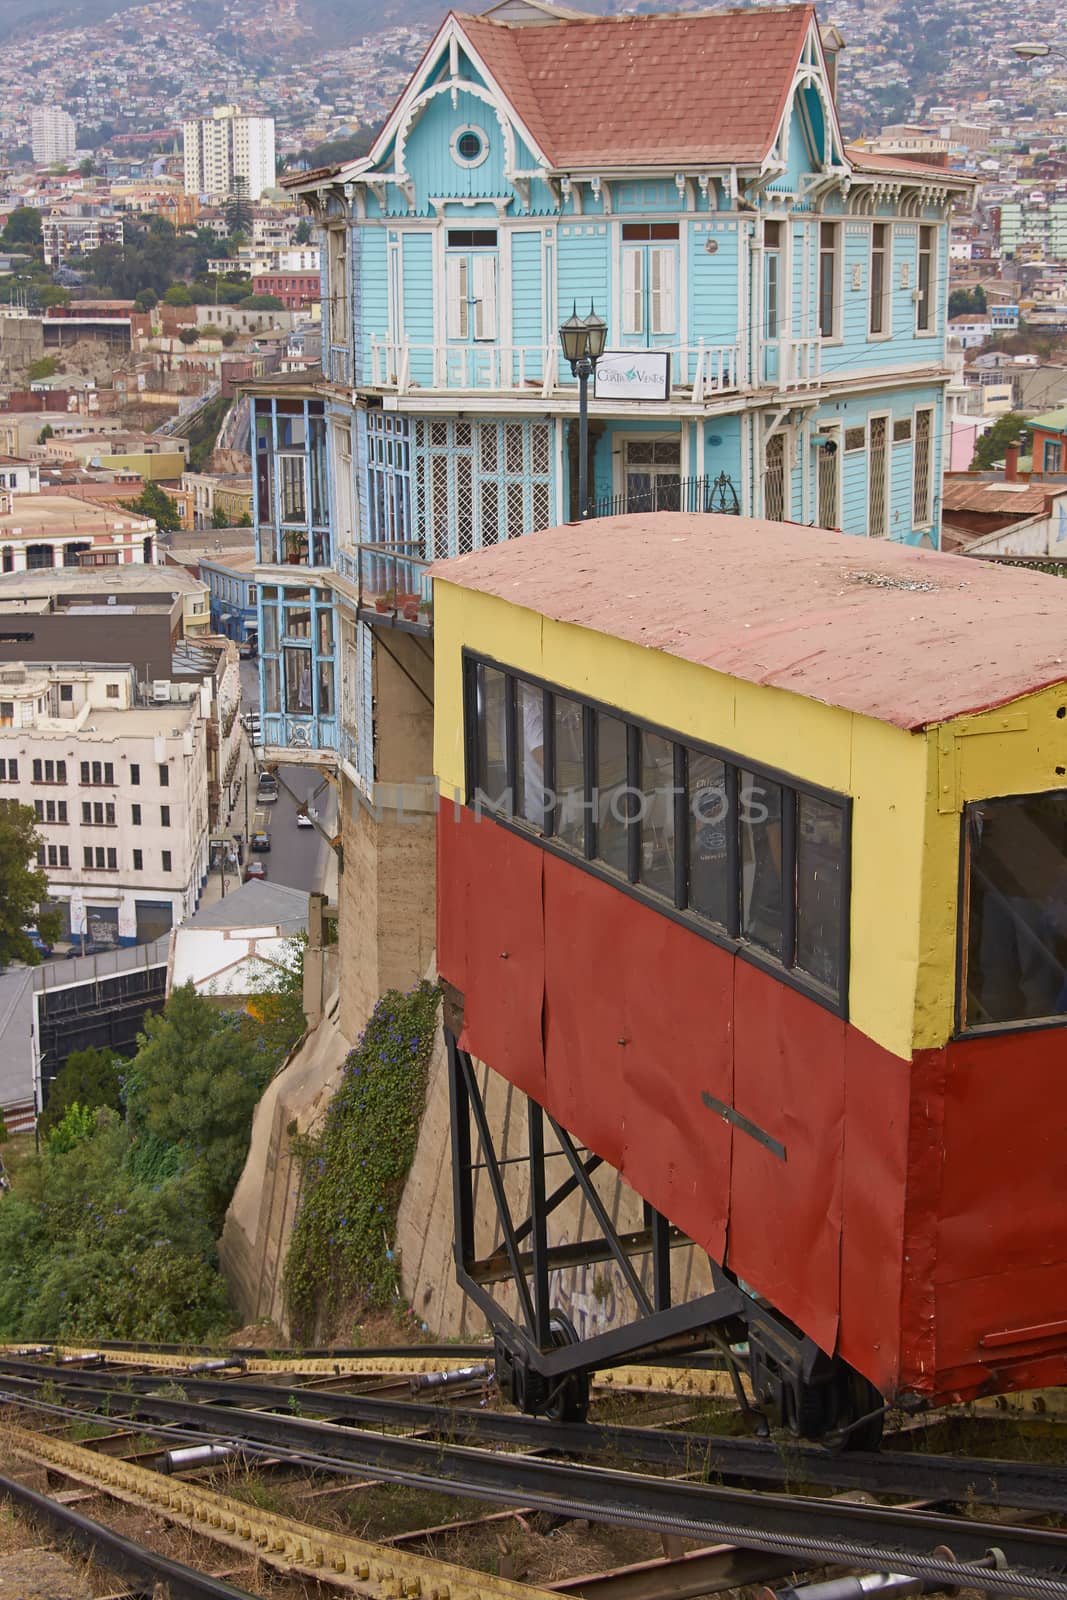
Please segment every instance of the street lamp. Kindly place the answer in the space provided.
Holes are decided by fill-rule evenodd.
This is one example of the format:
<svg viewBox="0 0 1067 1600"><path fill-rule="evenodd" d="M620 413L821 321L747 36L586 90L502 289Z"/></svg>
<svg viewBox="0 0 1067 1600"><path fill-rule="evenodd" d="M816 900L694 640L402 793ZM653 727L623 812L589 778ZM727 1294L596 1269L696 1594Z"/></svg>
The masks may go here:
<svg viewBox="0 0 1067 1600"><path fill-rule="evenodd" d="M579 473L578 489L579 517L584 520L590 516L588 484L588 383L605 348L607 329L607 323L596 314L591 301L589 315L583 319L578 316L575 302L571 317L560 326L559 333L563 354L579 383Z"/></svg>
<svg viewBox="0 0 1067 1600"><path fill-rule="evenodd" d="M1021 41L1011 46L1012 51L1020 58L1026 60L1040 59L1053 53L1052 47L1048 43L1032 41Z"/></svg>

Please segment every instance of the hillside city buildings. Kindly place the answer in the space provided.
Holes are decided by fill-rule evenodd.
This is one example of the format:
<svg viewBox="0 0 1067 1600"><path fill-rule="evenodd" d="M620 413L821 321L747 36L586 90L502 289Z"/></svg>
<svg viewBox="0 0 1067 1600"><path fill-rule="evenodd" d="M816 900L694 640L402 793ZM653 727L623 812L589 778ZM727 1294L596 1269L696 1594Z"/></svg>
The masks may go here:
<svg viewBox="0 0 1067 1600"><path fill-rule="evenodd" d="M185 193L217 199L240 194L251 200L258 200L264 192L275 185L275 134L273 118L244 114L235 105L214 108L209 117L189 118L182 125Z"/></svg>

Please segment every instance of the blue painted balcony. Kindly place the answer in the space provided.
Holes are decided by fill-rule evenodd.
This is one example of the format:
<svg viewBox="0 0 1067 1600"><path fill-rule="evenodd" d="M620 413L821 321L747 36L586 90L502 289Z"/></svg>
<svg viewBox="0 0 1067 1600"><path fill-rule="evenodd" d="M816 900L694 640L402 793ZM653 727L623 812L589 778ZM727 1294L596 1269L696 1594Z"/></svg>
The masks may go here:
<svg viewBox="0 0 1067 1600"><path fill-rule="evenodd" d="M429 634L432 629L432 600L430 580L426 575L429 564L421 542L364 542L349 550L342 549L337 552L336 569L339 575L357 591L359 610L370 620L379 620L388 625L398 625L409 631Z"/></svg>

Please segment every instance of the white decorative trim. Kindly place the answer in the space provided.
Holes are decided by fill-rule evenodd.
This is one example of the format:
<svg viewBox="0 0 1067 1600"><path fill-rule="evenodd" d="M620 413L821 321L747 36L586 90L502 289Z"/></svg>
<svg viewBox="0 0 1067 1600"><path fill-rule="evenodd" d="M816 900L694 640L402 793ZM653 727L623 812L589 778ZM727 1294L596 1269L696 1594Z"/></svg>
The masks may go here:
<svg viewBox="0 0 1067 1600"><path fill-rule="evenodd" d="M474 124L465 124L454 129L450 141L450 153L453 161L456 165L466 169L473 169L483 164L488 158L490 151L490 142L483 128ZM459 141L470 135L475 136L479 142L478 153L473 157L464 156L459 149Z"/></svg>

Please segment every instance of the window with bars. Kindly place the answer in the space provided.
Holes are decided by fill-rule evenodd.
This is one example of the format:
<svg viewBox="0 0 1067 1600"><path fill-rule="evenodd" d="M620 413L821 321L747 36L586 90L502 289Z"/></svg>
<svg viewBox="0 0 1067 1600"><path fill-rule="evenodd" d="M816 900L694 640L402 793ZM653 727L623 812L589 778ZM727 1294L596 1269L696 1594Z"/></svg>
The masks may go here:
<svg viewBox="0 0 1067 1600"><path fill-rule="evenodd" d="M831 434L819 443L816 450L816 474L817 522L820 527L836 529L841 527L840 462L839 436Z"/></svg>
<svg viewBox="0 0 1067 1600"><path fill-rule="evenodd" d="M868 473L868 536L880 538L886 537L888 532L888 485L887 460L888 419L884 416L872 416L869 420Z"/></svg>
<svg viewBox="0 0 1067 1600"><path fill-rule="evenodd" d="M413 465L415 526L426 555L438 558L461 554L548 526L552 523L551 442L550 424L545 421L505 421L419 420L414 422Z"/></svg>
<svg viewBox="0 0 1067 1600"><path fill-rule="evenodd" d="M915 413L914 430L913 483L913 526L918 527L928 526L933 521L933 485L932 462L933 440L933 408L925 408Z"/></svg>
<svg viewBox="0 0 1067 1600"><path fill-rule="evenodd" d="M765 461L763 502L764 516L770 520L783 521L786 514L786 466L785 435L778 431L765 441Z"/></svg>
<svg viewBox="0 0 1067 1600"><path fill-rule="evenodd" d="M376 411L367 413L367 458L369 497L369 539L391 543L407 543L415 538L411 523L411 452L409 419Z"/></svg>
<svg viewBox="0 0 1067 1600"><path fill-rule="evenodd" d="M506 667L468 656L465 660L467 804L504 822L717 942L745 953L843 1014L847 997L850 803L846 796L813 788L716 750L509 671Z"/></svg>

